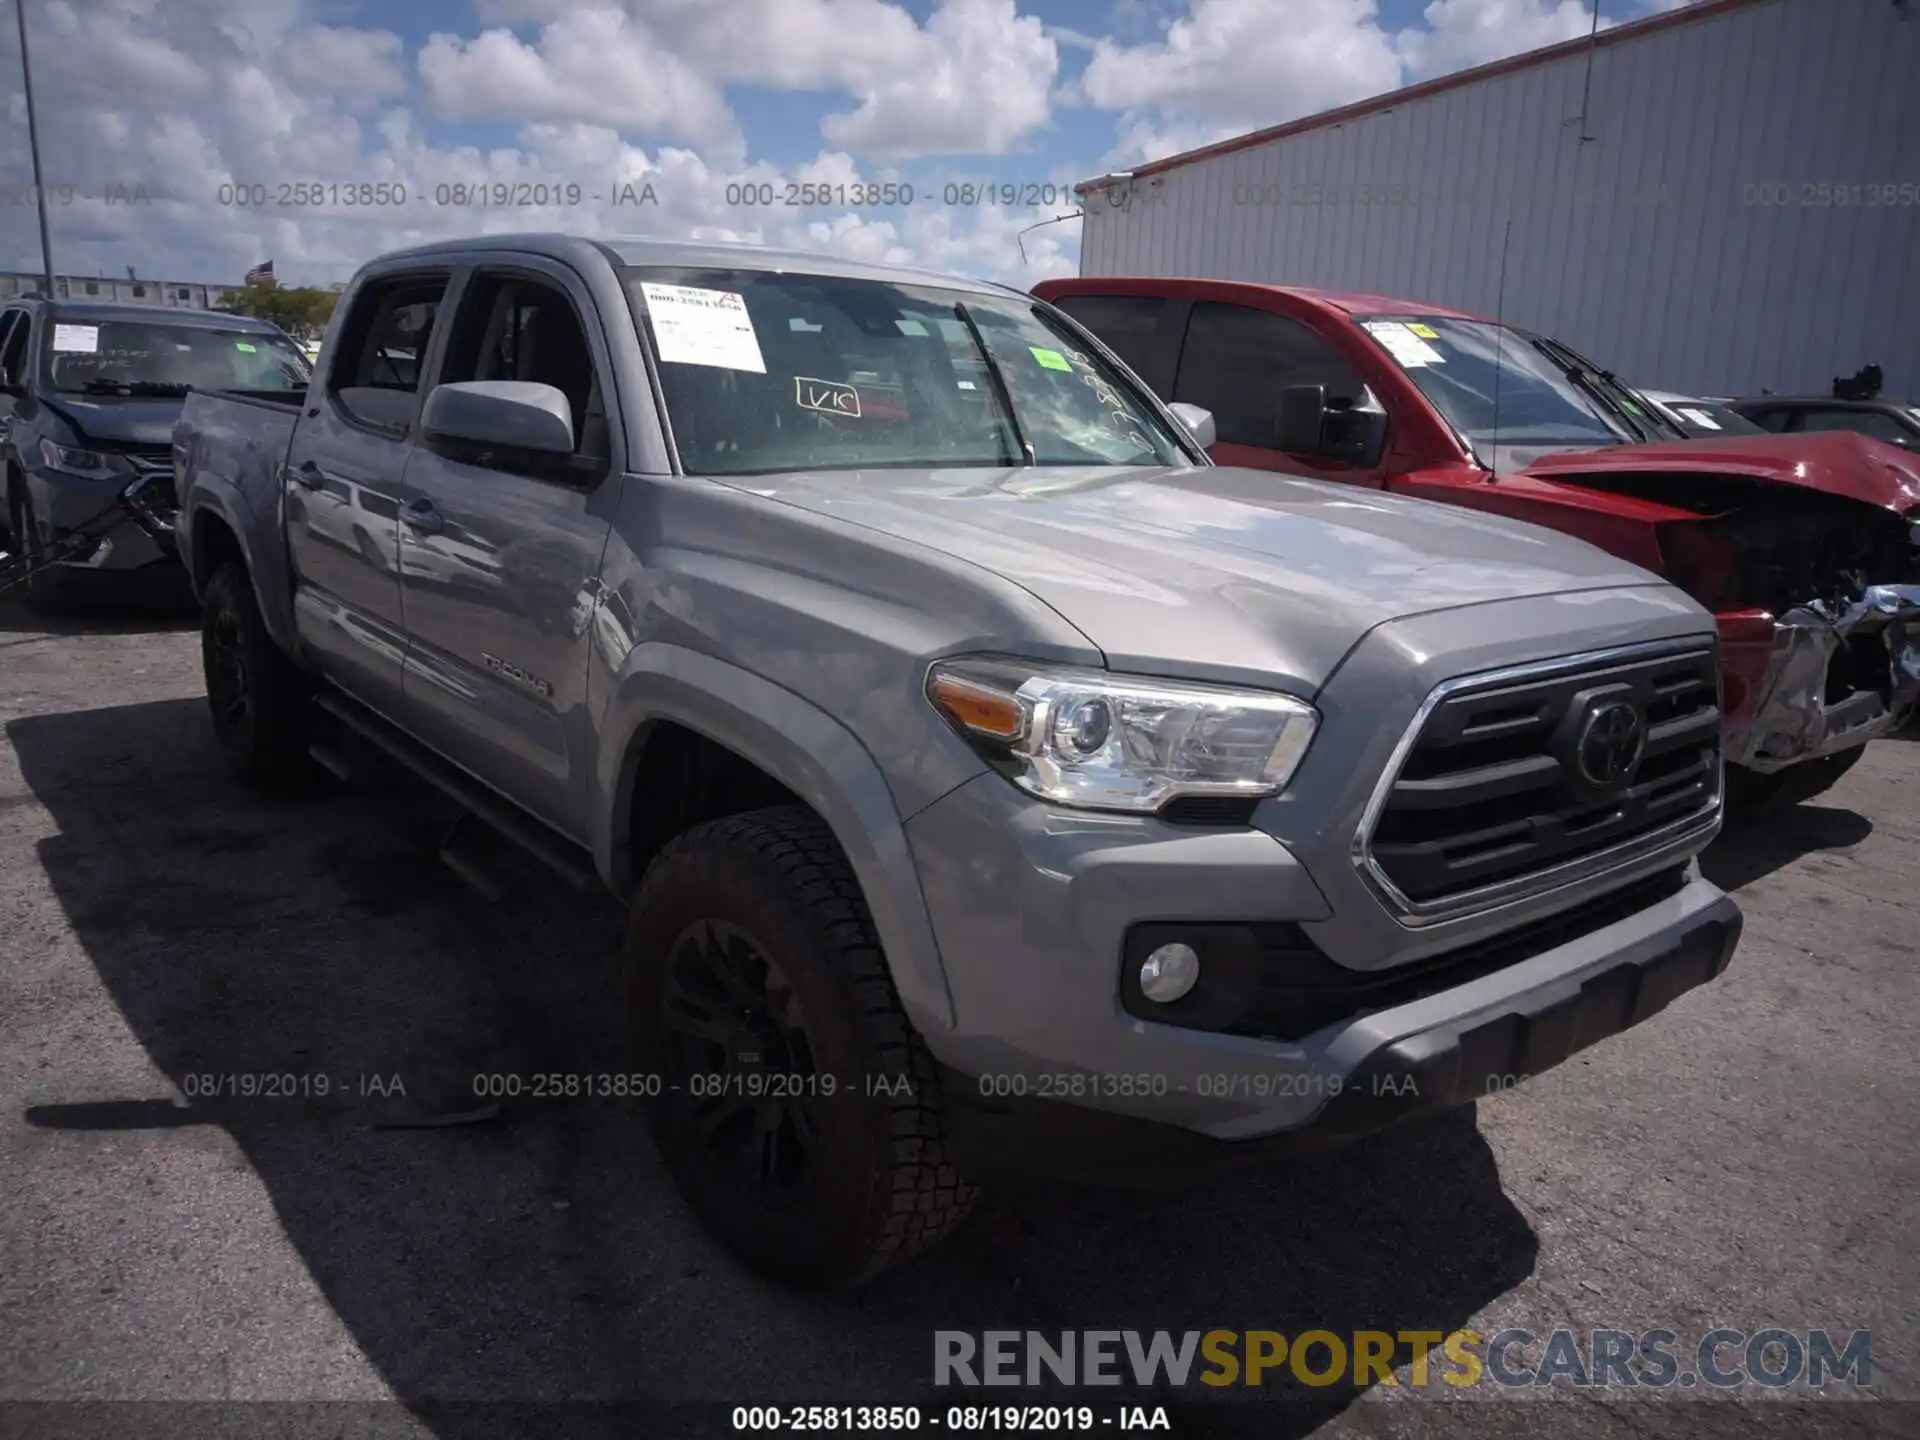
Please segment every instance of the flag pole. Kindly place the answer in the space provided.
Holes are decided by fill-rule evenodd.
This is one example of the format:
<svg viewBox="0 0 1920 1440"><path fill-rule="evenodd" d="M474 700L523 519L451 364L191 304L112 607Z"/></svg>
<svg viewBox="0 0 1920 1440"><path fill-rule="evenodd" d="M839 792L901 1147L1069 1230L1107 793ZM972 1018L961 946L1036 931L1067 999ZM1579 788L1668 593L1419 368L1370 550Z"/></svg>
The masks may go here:
<svg viewBox="0 0 1920 1440"><path fill-rule="evenodd" d="M28 40L24 10L26 0L14 0L23 67L23 89L28 125L28 134L36 199L46 298L50 301L56 299L45 191L43 182L35 107L31 82Z"/></svg>

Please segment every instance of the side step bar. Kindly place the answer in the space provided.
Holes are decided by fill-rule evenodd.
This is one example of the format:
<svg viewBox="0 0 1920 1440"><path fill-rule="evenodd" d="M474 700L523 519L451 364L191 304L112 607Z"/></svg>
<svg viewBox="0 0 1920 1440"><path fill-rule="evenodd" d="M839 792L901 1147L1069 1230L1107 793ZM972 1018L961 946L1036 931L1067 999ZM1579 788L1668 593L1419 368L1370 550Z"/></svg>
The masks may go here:
<svg viewBox="0 0 1920 1440"><path fill-rule="evenodd" d="M377 714L337 689L325 688L314 698L317 706L366 741L453 800L463 810L555 872L575 889L594 892L601 888L600 876L583 850L531 818L519 814L513 807ZM337 776L343 776L347 767L337 750L321 745L314 746L315 761Z"/></svg>

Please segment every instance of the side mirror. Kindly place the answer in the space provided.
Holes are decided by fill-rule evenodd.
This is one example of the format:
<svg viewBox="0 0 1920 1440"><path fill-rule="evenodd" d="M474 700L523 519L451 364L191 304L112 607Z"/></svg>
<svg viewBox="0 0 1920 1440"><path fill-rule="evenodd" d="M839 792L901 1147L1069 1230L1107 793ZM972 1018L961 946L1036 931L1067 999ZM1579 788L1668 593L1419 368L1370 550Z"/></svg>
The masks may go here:
<svg viewBox="0 0 1920 1440"><path fill-rule="evenodd" d="M1188 431L1201 449L1210 450L1217 442L1217 426L1211 411L1199 406L1177 401L1168 406L1169 411Z"/></svg>
<svg viewBox="0 0 1920 1440"><path fill-rule="evenodd" d="M545 470L558 467L573 454L575 443L570 404L562 391L550 385L517 381L476 381L438 385L428 396L420 419L421 438L430 449L453 458L503 469L532 468Z"/></svg>
<svg viewBox="0 0 1920 1440"><path fill-rule="evenodd" d="M1328 411L1323 423L1320 453L1326 457L1364 467L1377 465L1385 447L1388 425L1387 413L1378 408L1356 406Z"/></svg>
<svg viewBox="0 0 1920 1440"><path fill-rule="evenodd" d="M1285 452L1302 455L1319 455L1322 450L1322 440L1327 414L1325 387L1320 385L1296 385L1281 388L1276 406L1274 448Z"/></svg>

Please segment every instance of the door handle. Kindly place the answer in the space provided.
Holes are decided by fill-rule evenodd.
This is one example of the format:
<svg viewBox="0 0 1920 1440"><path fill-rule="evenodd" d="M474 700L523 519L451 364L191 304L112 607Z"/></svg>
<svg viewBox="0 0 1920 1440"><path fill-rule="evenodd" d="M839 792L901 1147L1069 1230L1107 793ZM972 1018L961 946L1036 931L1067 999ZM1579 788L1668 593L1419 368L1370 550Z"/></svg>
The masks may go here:
<svg viewBox="0 0 1920 1440"><path fill-rule="evenodd" d="M324 486L324 474L316 462L309 460L303 462L291 471L291 478L302 487L310 491L320 491Z"/></svg>
<svg viewBox="0 0 1920 1440"><path fill-rule="evenodd" d="M411 528L423 534L439 534L444 528L444 519L429 500L420 499L409 502L401 511L401 518Z"/></svg>

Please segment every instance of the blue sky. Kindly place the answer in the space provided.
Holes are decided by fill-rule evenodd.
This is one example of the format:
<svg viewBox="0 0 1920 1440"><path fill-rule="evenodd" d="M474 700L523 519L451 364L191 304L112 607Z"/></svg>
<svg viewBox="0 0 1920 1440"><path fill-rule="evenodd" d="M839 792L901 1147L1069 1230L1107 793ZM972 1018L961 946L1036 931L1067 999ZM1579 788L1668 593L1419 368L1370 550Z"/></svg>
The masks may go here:
<svg viewBox="0 0 1920 1440"><path fill-rule="evenodd" d="M269 256L292 282L338 280L380 248L475 227L694 235L806 246L1029 281L1077 267L1077 223L1053 226L1034 237L1023 260L1014 238L1032 223L1071 211L1070 182L1587 33L1592 0L737 0L410 0L404 5L337 0L24 0L35 37L36 96L49 180L71 182L81 197L53 215L57 267L121 274L126 264L215 281ZM615 184L651 185L655 203L639 211L591 203L464 210L433 199L474 180L608 195ZM248 208L221 202L240 186L273 194L296 182L406 186L409 205L368 207L305 200ZM0 27L0 97L13 123L0 130L0 184L23 186L29 177L12 26ZM35 269L39 250L30 206L0 206L0 268ZM782 192L792 183L827 184L834 203L799 208L738 203L744 184ZM1024 188L1019 203L946 207L945 186L968 178ZM911 182L919 199L910 209L839 199L848 184ZM134 214L98 203L105 181L143 184L157 201ZM1603 24L1635 19L1678 0L1602 0Z"/></svg>

